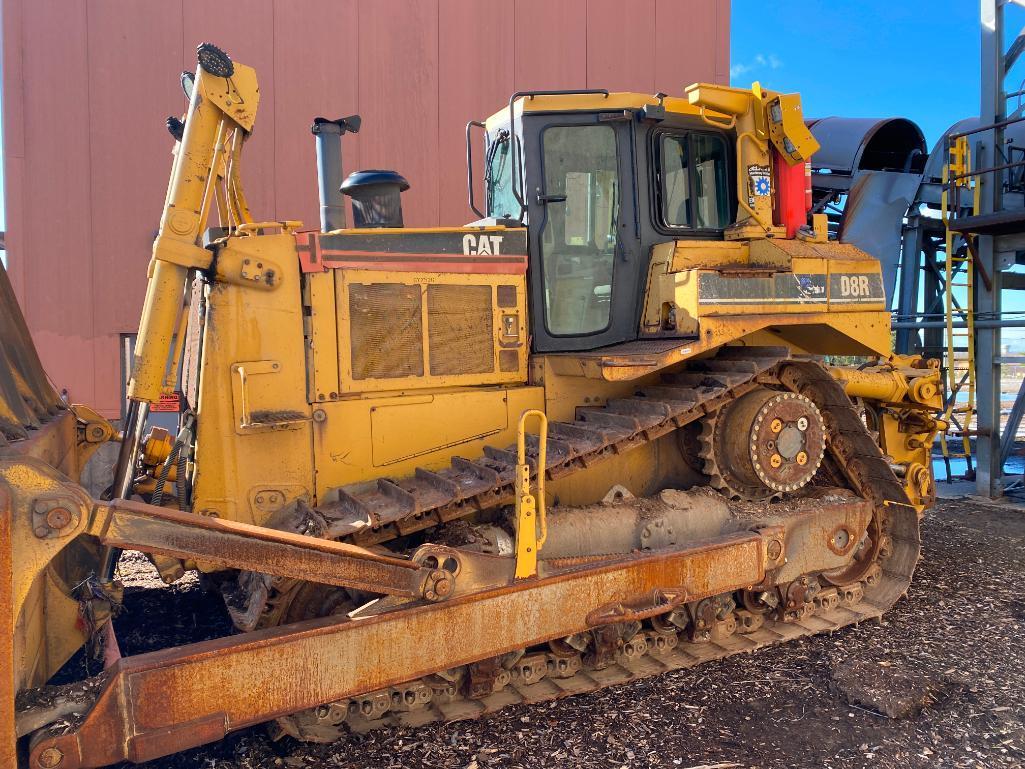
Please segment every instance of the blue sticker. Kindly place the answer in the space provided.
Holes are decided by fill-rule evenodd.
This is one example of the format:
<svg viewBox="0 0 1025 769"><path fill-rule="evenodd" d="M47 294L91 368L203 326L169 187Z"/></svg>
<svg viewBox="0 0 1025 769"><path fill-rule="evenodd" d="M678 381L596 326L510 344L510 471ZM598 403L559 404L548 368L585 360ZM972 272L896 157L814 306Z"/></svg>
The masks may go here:
<svg viewBox="0 0 1025 769"><path fill-rule="evenodd" d="M755 196L769 196L771 193L771 180L769 167L755 164L751 164L747 169L751 182L752 191Z"/></svg>

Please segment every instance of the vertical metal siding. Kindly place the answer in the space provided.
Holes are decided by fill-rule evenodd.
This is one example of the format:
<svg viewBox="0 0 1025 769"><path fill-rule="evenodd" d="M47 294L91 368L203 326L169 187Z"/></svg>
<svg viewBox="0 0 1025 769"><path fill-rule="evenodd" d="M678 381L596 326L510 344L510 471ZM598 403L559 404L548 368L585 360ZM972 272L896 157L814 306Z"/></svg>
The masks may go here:
<svg viewBox="0 0 1025 769"><path fill-rule="evenodd" d="M589 0L587 6L586 28L587 32L587 86L594 88L605 88L612 91L633 90L654 93L656 23L655 0L631 0L629 7L629 20L624 19L622 0Z"/></svg>
<svg viewBox="0 0 1025 769"><path fill-rule="evenodd" d="M8 268L45 366L57 387L115 417L120 409L119 335L134 332L143 294L145 272L169 171L171 145L162 121L185 108L176 77L180 68L193 69L195 45L209 40L260 72L261 108L242 171L255 217L302 219L309 227L318 224L314 158L309 126L313 116L363 115L362 134L344 139L345 173L360 168L395 168L413 185L404 202L408 225L460 224L475 218L466 205L463 131L467 120L482 118L503 105L515 89L593 87L627 90L679 92L688 82L728 79L729 0L245 0L219 4L196 0L2 0L4 143Z"/></svg>
<svg viewBox="0 0 1025 769"><path fill-rule="evenodd" d="M515 47L515 83L517 90L536 89L587 88L587 0L516 0L513 27ZM634 0L627 0L622 7L623 16L627 17ZM498 34L506 34L510 31L506 26Z"/></svg>
<svg viewBox="0 0 1025 769"><path fill-rule="evenodd" d="M74 304L71 311L91 315L96 340L92 369L95 393L90 400L107 400L120 389L121 372L117 332L137 326L148 259L166 186L156 181L167 178L173 156L164 120L169 114L181 112L187 104L175 77L183 58L182 15L176 4L125 3L121 0L89 0L87 33L88 65L83 74L87 76L88 117L77 128L88 140L88 219L74 226L84 226L89 248L80 255L84 269L92 268L89 283L93 299L92 305ZM82 377L91 370L59 374L50 369L56 382L67 382L66 376ZM41 243L33 258L45 264L49 254ZM85 400L85 395L75 386L68 388L76 399ZM160 35L140 34L140 30L160 30ZM167 77L152 77L155 72L167 72Z"/></svg>
<svg viewBox="0 0 1025 769"><path fill-rule="evenodd" d="M465 223L477 217L468 209L465 176L465 125L471 119L482 119L496 110L514 90L514 40L510 24L510 4L470 0L442 0L439 21L439 82L443 84L440 93L438 152L440 171L438 178L439 223ZM477 131L475 138L475 180L482 177L482 135ZM483 210L483 191L477 186L478 207Z"/></svg>
<svg viewBox="0 0 1025 769"><path fill-rule="evenodd" d="M363 121L360 137L360 161L367 169L395 168L410 181L411 194L404 196L404 215L407 224L434 223L439 220L438 177L441 171L438 152L439 116L438 44L439 0L377 0L359 3L359 89L360 111Z"/></svg>

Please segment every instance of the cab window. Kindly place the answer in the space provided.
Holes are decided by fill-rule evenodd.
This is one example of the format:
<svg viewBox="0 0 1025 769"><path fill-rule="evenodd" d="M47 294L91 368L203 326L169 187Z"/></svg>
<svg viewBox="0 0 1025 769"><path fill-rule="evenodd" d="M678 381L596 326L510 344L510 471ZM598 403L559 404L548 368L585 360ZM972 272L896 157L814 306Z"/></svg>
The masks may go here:
<svg viewBox="0 0 1025 769"><path fill-rule="evenodd" d="M546 212L541 239L543 283L546 326L550 334L563 336L593 334L609 327L620 198L616 136L612 127L600 125L548 126L542 136Z"/></svg>
<svg viewBox="0 0 1025 769"><path fill-rule="evenodd" d="M728 158L726 143L719 135L695 132L687 133L662 132L656 135L654 156L655 172L656 223L663 229L673 230L685 228L700 229L724 229L730 222Z"/></svg>

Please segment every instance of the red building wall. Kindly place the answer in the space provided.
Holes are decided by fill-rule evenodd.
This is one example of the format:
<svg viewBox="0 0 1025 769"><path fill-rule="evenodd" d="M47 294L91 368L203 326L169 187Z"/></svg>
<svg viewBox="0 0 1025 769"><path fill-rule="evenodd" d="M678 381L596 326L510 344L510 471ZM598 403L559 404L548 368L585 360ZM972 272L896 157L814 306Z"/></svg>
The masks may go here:
<svg viewBox="0 0 1025 769"><path fill-rule="evenodd" d="M313 141L308 130L313 117L361 113L362 133L344 140L345 174L357 168L394 168L413 185L404 198L406 225L461 224L474 218L465 201L464 124L499 110L513 90L592 87L677 94L694 81L729 82L729 0L236 0L217 4L203 0L2 0L3 104L8 268L47 370L59 389L113 417L121 410L119 335L134 332L144 291L146 267L166 187L171 145L163 119L185 109L177 73L195 67L194 46L208 40L258 71L262 101L242 172L256 219L300 219L313 228L318 222Z"/></svg>

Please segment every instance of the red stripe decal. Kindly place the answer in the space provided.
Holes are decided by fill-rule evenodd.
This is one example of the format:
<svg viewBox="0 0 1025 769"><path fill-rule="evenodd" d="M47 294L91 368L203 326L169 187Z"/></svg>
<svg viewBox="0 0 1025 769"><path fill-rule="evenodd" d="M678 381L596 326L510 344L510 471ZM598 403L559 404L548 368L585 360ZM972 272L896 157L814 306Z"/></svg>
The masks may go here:
<svg viewBox="0 0 1025 769"><path fill-rule="evenodd" d="M480 255L342 250L328 249L322 251L318 233L302 232L295 235L302 272L321 272L331 268L343 268L382 271L458 273L466 274L525 274L527 267L527 257L523 255Z"/></svg>
<svg viewBox="0 0 1025 769"><path fill-rule="evenodd" d="M497 261L485 263L472 263L450 260L402 261L353 261L342 258L328 257L324 263L324 268L342 268L378 271L443 273L478 274L526 274L527 264L525 258L518 261Z"/></svg>

